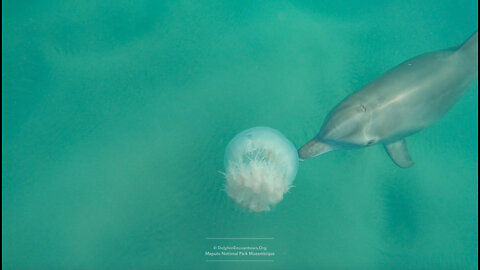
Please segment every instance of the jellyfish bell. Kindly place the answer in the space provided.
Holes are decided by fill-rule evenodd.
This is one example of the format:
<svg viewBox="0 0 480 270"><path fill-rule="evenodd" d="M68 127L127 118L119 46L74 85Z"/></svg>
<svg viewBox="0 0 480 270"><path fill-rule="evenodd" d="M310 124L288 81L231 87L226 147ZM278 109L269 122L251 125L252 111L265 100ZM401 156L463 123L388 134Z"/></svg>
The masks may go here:
<svg viewBox="0 0 480 270"><path fill-rule="evenodd" d="M235 136L229 143L226 149L224 164L225 162L226 193L237 203L251 210L257 212L270 210L270 207L276 204L282 200L284 195L290 188L296 175L299 161L297 151L293 144L282 134L277 130L267 127L256 127L244 131Z"/></svg>

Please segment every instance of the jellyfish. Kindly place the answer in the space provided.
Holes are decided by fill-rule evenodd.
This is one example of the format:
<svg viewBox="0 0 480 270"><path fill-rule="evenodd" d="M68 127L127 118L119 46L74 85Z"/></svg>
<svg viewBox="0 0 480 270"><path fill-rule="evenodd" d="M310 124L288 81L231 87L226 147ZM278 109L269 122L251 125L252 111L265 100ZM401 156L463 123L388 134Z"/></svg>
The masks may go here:
<svg viewBox="0 0 480 270"><path fill-rule="evenodd" d="M230 141L226 149L224 164L225 162L226 193L237 203L255 212L269 211L272 206L278 203L282 200L284 195L292 186L293 181L296 175L299 161L296 148L283 134L276 130L268 127L256 127L246 130L238 134Z"/></svg>

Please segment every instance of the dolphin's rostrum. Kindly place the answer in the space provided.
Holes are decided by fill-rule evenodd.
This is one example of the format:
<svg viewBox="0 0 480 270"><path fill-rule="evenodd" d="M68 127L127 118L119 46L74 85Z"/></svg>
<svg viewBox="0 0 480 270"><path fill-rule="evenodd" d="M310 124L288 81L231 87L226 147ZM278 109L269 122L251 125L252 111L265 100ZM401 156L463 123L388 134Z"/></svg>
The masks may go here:
<svg viewBox="0 0 480 270"><path fill-rule="evenodd" d="M406 145L405 138L425 128L440 119L464 94L478 75L478 30L466 41L462 45L452 48L428 53L418 56L406 61L390 70L347 97L331 110L324 122L318 135L298 150L300 159L307 159L334 150L370 146L376 144L383 144L390 158L400 167L409 167L413 165Z"/></svg>

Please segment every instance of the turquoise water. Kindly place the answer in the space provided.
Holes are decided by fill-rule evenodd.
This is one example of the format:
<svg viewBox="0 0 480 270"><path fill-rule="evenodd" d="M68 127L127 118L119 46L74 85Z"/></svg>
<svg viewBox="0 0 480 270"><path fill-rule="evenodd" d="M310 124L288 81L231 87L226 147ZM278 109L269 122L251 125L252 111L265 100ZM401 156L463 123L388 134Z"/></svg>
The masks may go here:
<svg viewBox="0 0 480 270"><path fill-rule="evenodd" d="M478 1L369 1L368 5L359 1L43 1L22 2L2 1L2 170L2 266L8 269L430 269L478 269L478 81L448 114L431 127L406 139L415 165L408 169L400 169L393 164L380 146L357 150L333 152L301 163L293 188L271 212L251 213L236 205L224 192L223 157L226 144L240 131L256 126L268 126L279 130L298 147L315 135L328 111L343 98L391 67L417 54L460 44L478 28ZM275 256L247 256L241 258L266 260L254 262L219 262L210 260L240 258L233 256L214 257L205 254L217 246L266 247ZM214 239L210 238L264 238L260 239Z"/></svg>

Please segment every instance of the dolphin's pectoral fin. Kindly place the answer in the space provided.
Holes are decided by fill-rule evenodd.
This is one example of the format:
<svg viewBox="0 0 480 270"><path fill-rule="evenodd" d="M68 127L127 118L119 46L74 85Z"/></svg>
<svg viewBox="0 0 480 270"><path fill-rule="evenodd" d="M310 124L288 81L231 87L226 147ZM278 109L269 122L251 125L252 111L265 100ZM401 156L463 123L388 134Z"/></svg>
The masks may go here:
<svg viewBox="0 0 480 270"><path fill-rule="evenodd" d="M392 161L400 167L405 168L411 167L414 163L411 158L408 151L405 139L403 139L389 144L385 144L385 148Z"/></svg>

